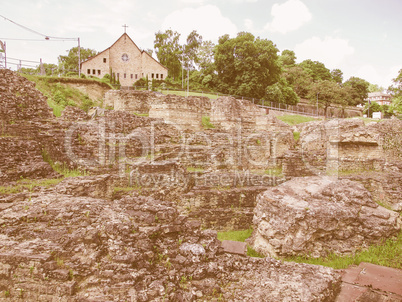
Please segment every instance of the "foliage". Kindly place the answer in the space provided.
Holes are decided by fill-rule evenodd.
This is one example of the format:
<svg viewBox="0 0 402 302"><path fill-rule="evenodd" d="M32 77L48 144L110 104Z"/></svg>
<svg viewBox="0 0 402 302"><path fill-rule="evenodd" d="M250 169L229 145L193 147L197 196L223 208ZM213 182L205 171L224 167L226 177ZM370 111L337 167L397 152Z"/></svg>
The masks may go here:
<svg viewBox="0 0 402 302"><path fill-rule="evenodd" d="M396 96L398 97L394 97L391 105L389 111L391 112L395 112L401 115L402 115L402 96Z"/></svg>
<svg viewBox="0 0 402 302"><path fill-rule="evenodd" d="M183 57L185 69L186 68L193 69L194 67L194 63L199 63L198 55L198 50L199 48L202 44L202 36L198 34L196 30L194 30L188 35L187 40L187 44L183 46L184 52L184 59Z"/></svg>
<svg viewBox="0 0 402 302"><path fill-rule="evenodd" d="M329 80L324 80L322 81L314 82L309 93L308 97L313 104L319 103L320 107L323 107L325 112L325 116L327 116L327 111L328 107L332 104L343 104L345 98L344 92L340 86L336 82Z"/></svg>
<svg viewBox="0 0 402 302"><path fill-rule="evenodd" d="M312 258L300 256L292 257L288 257L284 260L302 263L307 263L326 266L338 269L344 269L351 265L358 265L362 262L366 262L379 265L402 269L402 230L396 238L391 238L379 245L371 246L366 250L361 251L349 256L340 256L333 254L331 254L324 258Z"/></svg>
<svg viewBox="0 0 402 302"><path fill-rule="evenodd" d="M266 90L265 100L275 102L283 103L291 105L295 105L299 102L299 98L291 86L287 83L286 79L282 78L281 77L280 81L272 85L267 87Z"/></svg>
<svg viewBox="0 0 402 302"><path fill-rule="evenodd" d="M211 129L216 127L210 122L210 117L208 116L203 116L202 119L202 124L204 129Z"/></svg>
<svg viewBox="0 0 402 302"><path fill-rule="evenodd" d="M176 78L180 75L181 70L181 66L180 57L182 54L182 48L179 44L180 33L169 29L164 32L159 31L155 33L154 48L155 48L157 57L160 63L165 66L169 69L169 76Z"/></svg>
<svg viewBox="0 0 402 302"><path fill-rule="evenodd" d="M369 84L368 91L370 93L377 92L381 92L385 90L384 88L376 84Z"/></svg>
<svg viewBox="0 0 402 302"><path fill-rule="evenodd" d="M367 115L367 117L372 118L373 114L373 112L378 112L382 111L381 105L380 105L376 102L371 102L371 105L370 103L366 103L363 111L363 114Z"/></svg>
<svg viewBox="0 0 402 302"><path fill-rule="evenodd" d="M266 93L267 86L275 84L280 79L281 68L278 60L277 49L273 42L265 39L255 38L251 33L241 32L234 38L229 38L229 35L220 36L219 43L215 48L215 64L218 77L218 90L224 93L249 97L262 98Z"/></svg>
<svg viewBox="0 0 402 302"><path fill-rule="evenodd" d="M230 231L222 232L218 232L217 237L219 241L227 240L243 242L252 235L253 230L254 229L250 227L249 229L245 230Z"/></svg>
<svg viewBox="0 0 402 302"><path fill-rule="evenodd" d="M288 50L286 49L285 51L284 49L279 57L279 62L280 62L282 66L292 66L296 64L296 56L294 51Z"/></svg>
<svg viewBox="0 0 402 302"><path fill-rule="evenodd" d="M330 70L326 68L324 64L320 62L316 61L309 60L305 60L298 65L303 68L311 77L314 81L325 80L332 80L332 76Z"/></svg>
<svg viewBox="0 0 402 302"><path fill-rule="evenodd" d="M350 87L354 90L355 90L357 94L357 98L354 99L353 103L350 104L352 105L363 104L367 98L368 96L368 90L370 83L369 83L363 79L356 77L350 77L344 84L345 87Z"/></svg>
<svg viewBox="0 0 402 302"><path fill-rule="evenodd" d="M343 72L339 69L335 69L331 70L331 79L340 85L342 84L343 80Z"/></svg>
<svg viewBox="0 0 402 302"><path fill-rule="evenodd" d="M59 66L60 71L64 74L66 74L69 72L73 72L78 73L78 47L74 47L69 50L69 51L67 56L60 55L58 58ZM81 62L85 61L86 60L90 57L94 57L97 53L96 51L88 48L80 48L80 58Z"/></svg>
<svg viewBox="0 0 402 302"><path fill-rule="evenodd" d="M392 94L394 98L395 97L402 97L402 69L400 69L397 77L393 79L393 85L388 88L388 92Z"/></svg>
<svg viewBox="0 0 402 302"><path fill-rule="evenodd" d="M301 67L296 65L297 66L291 66L284 69L283 76L287 81L293 88L297 95L302 98L306 98L313 83L313 79L307 71Z"/></svg>

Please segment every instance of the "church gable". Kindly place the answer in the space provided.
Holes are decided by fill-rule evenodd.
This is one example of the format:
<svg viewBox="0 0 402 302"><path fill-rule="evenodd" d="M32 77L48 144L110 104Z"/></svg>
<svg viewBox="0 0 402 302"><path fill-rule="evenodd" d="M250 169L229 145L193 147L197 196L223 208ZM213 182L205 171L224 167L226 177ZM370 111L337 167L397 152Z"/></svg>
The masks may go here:
<svg viewBox="0 0 402 302"><path fill-rule="evenodd" d="M131 38L125 33L114 43L114 44L104 51L82 63L82 73L89 76L93 76L101 78L106 74L111 72L115 74L116 79L119 79L122 86L131 86L140 78L148 76L149 79L166 79L168 70L150 55L144 51L141 51Z"/></svg>

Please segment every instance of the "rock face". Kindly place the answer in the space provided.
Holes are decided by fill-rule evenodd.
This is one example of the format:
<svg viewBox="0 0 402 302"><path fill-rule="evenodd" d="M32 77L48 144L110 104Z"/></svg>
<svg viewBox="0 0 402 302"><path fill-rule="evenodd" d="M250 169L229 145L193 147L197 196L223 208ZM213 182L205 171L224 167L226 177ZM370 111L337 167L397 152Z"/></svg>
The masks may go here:
<svg viewBox="0 0 402 302"><path fill-rule="evenodd" d="M17 120L22 120L40 118L40 119L53 117L51 110L47 103L45 98L42 93L35 89L35 84L20 76L18 76L13 72L7 69L0 69L0 121L7 123L13 123Z"/></svg>
<svg viewBox="0 0 402 302"><path fill-rule="evenodd" d="M315 257L324 256L332 252L339 254L350 254L360 247L366 247L371 244L375 244L386 238L396 235L401 228L401 222L397 213L386 209L373 202L370 194L362 184L348 180L338 180L333 177L314 177L295 178L274 188L269 189L258 196L253 221L255 228L251 241L256 250L266 255L276 256L301 255L309 255Z"/></svg>
<svg viewBox="0 0 402 302"><path fill-rule="evenodd" d="M173 203L142 196L128 195L119 200L112 201L100 198L89 197L91 190L86 184L94 181L93 177L75 178L74 187L84 187L82 192L65 195L59 187L73 187L71 180L54 188L32 194L30 199L19 200L0 212L0 290L7 293L11 301L27 300L34 301L208 301L221 298L227 301L315 301L333 301L340 289L341 279L337 272L329 268L304 264L284 263L271 258L261 259L224 254L214 231L200 229L200 223L189 221L178 213Z"/></svg>

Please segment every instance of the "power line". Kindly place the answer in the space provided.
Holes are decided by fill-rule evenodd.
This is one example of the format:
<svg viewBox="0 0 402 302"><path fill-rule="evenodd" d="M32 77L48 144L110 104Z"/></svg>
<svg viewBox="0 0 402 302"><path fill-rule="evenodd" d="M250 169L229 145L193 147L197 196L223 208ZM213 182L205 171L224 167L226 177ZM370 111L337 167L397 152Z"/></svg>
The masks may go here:
<svg viewBox="0 0 402 302"><path fill-rule="evenodd" d="M49 41L53 42L68 41L72 41L69 39L64 39L50 40L34 39L15 38L0 38L0 40L4 40L8 41L6 40L13 41L11 40L20 41L34 41L45 42ZM75 40L77 39L75 38L73 39ZM74 38L70 38L72 39Z"/></svg>
<svg viewBox="0 0 402 302"><path fill-rule="evenodd" d="M45 37L46 40L52 39L63 40L73 40L75 41L79 38L73 38L57 37L46 35L34 30L29 28L14 21L5 17L2 15L0 15L0 17L1 17L10 22L28 31L39 35L43 37Z"/></svg>

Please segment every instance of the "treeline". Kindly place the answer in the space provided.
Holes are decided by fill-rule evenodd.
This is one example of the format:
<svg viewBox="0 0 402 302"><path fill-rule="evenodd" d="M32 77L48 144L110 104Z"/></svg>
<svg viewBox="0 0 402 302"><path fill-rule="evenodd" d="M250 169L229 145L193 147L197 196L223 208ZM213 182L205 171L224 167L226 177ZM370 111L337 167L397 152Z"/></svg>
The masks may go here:
<svg viewBox="0 0 402 302"><path fill-rule="evenodd" d="M308 99L314 103L318 102L326 112L330 104L336 104L344 108L348 106L354 106L365 103L369 92L385 90L358 77L351 77L344 81L343 72L339 69L329 70L322 62L307 60L297 64L295 52L286 49L280 53L275 44L269 40L259 38L248 32L240 32L236 37L230 38L228 34L221 37L216 45L210 41L204 41L201 35L194 31L189 34L184 45L179 44L180 33L170 30L160 31L155 34L154 48L158 60L169 69L168 83L177 85L182 82L182 78L186 79L188 72L190 88L194 90L206 90L228 94L262 99L294 105L302 98Z"/></svg>

